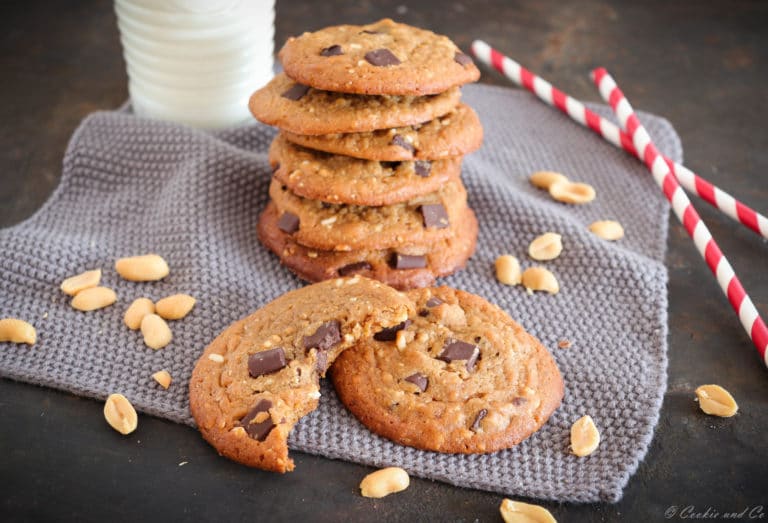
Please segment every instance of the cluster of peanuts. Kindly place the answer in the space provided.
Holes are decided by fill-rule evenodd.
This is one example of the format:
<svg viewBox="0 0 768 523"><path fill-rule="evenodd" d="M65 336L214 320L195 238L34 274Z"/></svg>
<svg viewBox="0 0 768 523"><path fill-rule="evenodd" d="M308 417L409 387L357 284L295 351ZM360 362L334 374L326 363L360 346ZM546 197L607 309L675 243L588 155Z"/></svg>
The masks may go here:
<svg viewBox="0 0 768 523"><path fill-rule="evenodd" d="M186 316L195 305L195 298L186 294L176 294L162 299L155 303L144 297L134 300L124 314L124 323L131 330L141 330L145 345L155 350L163 348L172 341L172 333L165 320L177 320ZM111 289L99 285L101 277L101 269L87 271L64 280L61 285L61 291L73 297L70 306L81 311L94 311L111 305L117 301L117 294ZM114 270L125 280L136 282L160 281L169 274L168 263L156 253L117 259Z"/></svg>
<svg viewBox="0 0 768 523"><path fill-rule="evenodd" d="M519 260L513 255L505 254L498 257L495 262L496 278L505 285L523 285L529 294L540 291L556 294L560 291L559 283L552 271L540 266L535 266L522 271ZM552 198L563 203L574 204L585 204L594 200L597 192L590 184L572 181L562 174L554 171L536 171L529 178L530 183L538 188L547 190ZM538 261L548 261L557 258L562 252L562 235L552 232L547 232L535 238L528 246L528 257ZM624 235L624 230L619 222L612 220L600 220L589 225L589 230L600 238L611 241L620 240Z"/></svg>
<svg viewBox="0 0 768 523"><path fill-rule="evenodd" d="M166 321L183 319L194 307L196 300L187 294L174 294L155 302L145 297L135 299L125 312L123 319L128 329L141 331L145 345L156 350L168 345L174 337ZM102 269L93 269L65 279L60 286L61 291L72 297L70 304L74 309L85 312L100 310L117 302L117 295L113 289L101 285ZM159 281L170 273L167 262L157 253L118 259L115 264L115 271L125 280L137 282ZM114 429L123 434L129 434L137 428L137 414L129 400L121 394L112 394L107 398L104 408L105 419ZM0 322L0 342L6 342L33 345L37 342L37 332L32 324L18 318L2 318ZM165 389L169 388L173 378L167 370L161 370L152 374L152 378Z"/></svg>

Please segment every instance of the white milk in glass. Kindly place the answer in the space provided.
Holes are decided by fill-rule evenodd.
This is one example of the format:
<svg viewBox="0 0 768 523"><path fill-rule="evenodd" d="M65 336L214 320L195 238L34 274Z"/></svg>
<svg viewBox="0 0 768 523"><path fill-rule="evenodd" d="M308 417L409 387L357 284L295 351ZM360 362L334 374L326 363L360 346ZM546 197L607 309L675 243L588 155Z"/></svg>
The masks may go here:
<svg viewBox="0 0 768 523"><path fill-rule="evenodd" d="M250 95L273 77L274 0L115 0L115 8L129 81L128 88L134 112L139 115L169 120L202 128L216 128L252 121L247 104Z"/></svg>

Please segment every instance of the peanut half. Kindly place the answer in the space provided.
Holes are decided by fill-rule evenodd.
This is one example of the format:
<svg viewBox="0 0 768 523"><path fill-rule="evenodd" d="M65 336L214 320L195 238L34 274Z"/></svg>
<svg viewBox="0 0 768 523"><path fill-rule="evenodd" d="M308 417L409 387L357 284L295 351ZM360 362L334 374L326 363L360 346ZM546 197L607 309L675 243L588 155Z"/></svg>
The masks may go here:
<svg viewBox="0 0 768 523"><path fill-rule="evenodd" d="M571 428L571 447L573 452L576 456L583 457L588 455L596 450L600 442L600 435L592 419L589 415L585 415L574 423Z"/></svg>
<svg viewBox="0 0 768 523"><path fill-rule="evenodd" d="M152 378L165 389L168 389L172 381L172 378L169 372L165 370L161 370L152 374Z"/></svg>
<svg viewBox="0 0 768 523"><path fill-rule="evenodd" d="M20 319L12 318L4 318L0 320L0 342L22 343L32 345L36 344L36 331L33 325Z"/></svg>
<svg viewBox="0 0 768 523"><path fill-rule="evenodd" d="M563 248L561 235L551 232L547 232L535 238L530 244L528 250L529 256L535 260L540 261L545 261L557 258L561 253Z"/></svg>
<svg viewBox="0 0 768 523"><path fill-rule="evenodd" d="M95 287L100 283L102 273L101 269L96 269L94 270L86 271L75 276L70 277L64 280L61 284L60 288L66 295L74 296L84 289Z"/></svg>
<svg viewBox="0 0 768 523"><path fill-rule="evenodd" d="M548 190L552 184L559 182L569 182L568 178L563 174L553 171L537 171L532 174L529 179L531 184L538 188Z"/></svg>
<svg viewBox="0 0 768 523"><path fill-rule="evenodd" d="M723 417L730 417L736 414L738 410L738 406L734 399L728 391L718 385L712 384L699 386L695 392L698 398L701 410L708 414Z"/></svg>
<svg viewBox="0 0 768 523"><path fill-rule="evenodd" d="M381 498L393 493L399 492L405 490L409 485L409 477L407 473L404 469L397 467L389 467L381 469L366 476L360 484L360 487L362 496L372 498Z"/></svg>
<svg viewBox="0 0 768 523"><path fill-rule="evenodd" d="M151 348L157 350L166 346L171 342L173 337L170 329L166 322L161 317L156 314L147 314L141 321L140 328L146 345Z"/></svg>
<svg viewBox="0 0 768 523"><path fill-rule="evenodd" d="M518 259L514 256L507 254L498 257L495 261L496 278L501 283L505 285L518 285L521 281L521 269Z"/></svg>
<svg viewBox="0 0 768 523"><path fill-rule="evenodd" d="M103 308L113 304L117 299L117 295L112 289L105 287L91 287L78 292L71 301L70 305L74 308L81 311L91 311Z"/></svg>
<svg viewBox="0 0 768 523"><path fill-rule="evenodd" d="M549 511L541 506L514 501L508 499L504 499L501 504L500 509L501 515L505 523L557 523L555 519Z"/></svg>
<svg viewBox="0 0 768 523"><path fill-rule="evenodd" d="M619 222L611 220L605 220L601 221L596 221L589 225L589 230L597 236L608 241L615 241L624 237L624 230L622 226Z"/></svg>
<svg viewBox="0 0 768 523"><path fill-rule="evenodd" d="M163 318L167 320L176 320L184 318L192 309L196 302L195 298L186 294L176 294L159 300L155 305L156 313Z"/></svg>
<svg viewBox="0 0 768 523"><path fill-rule="evenodd" d="M553 273L542 267L532 267L525 270L522 275L522 284L529 292L538 291L544 291L553 294L557 294L559 291L559 284Z"/></svg>
<svg viewBox="0 0 768 523"><path fill-rule="evenodd" d="M572 204L583 204L588 203L594 200L596 196L595 190L590 184L565 181L561 181L551 184L548 190L551 197L560 202Z"/></svg>
<svg viewBox="0 0 768 523"><path fill-rule="evenodd" d="M133 301L124 314L124 322L129 329L133 330L137 330L140 328L142 320L146 315L151 314L155 312L155 305L150 299L143 297Z"/></svg>
<svg viewBox="0 0 768 523"><path fill-rule="evenodd" d="M118 259L115 263L115 269L122 278L131 281L154 281L162 279L169 274L169 268L165 260L160 256L156 254L145 255L129 257Z"/></svg>
<svg viewBox="0 0 768 523"><path fill-rule="evenodd" d="M137 414L134 408L127 398L121 394L111 394L107 399L104 406L104 417L111 427L122 434L127 435L134 431L137 427Z"/></svg>

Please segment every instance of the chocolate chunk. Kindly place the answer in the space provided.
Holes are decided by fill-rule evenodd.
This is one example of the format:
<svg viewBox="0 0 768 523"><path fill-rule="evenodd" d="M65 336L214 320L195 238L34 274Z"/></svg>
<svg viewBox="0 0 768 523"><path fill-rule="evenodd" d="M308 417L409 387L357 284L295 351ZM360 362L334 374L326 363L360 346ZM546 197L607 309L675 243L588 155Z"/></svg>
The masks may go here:
<svg viewBox="0 0 768 523"><path fill-rule="evenodd" d="M342 339L340 331L340 323L337 319L323 323L312 335L303 337L303 346L307 351L315 347L319 351L325 351L335 346L340 343Z"/></svg>
<svg viewBox="0 0 768 523"><path fill-rule="evenodd" d="M410 269L423 268L427 265L425 256L413 255L406 255L395 253L390 262L391 266L395 269Z"/></svg>
<svg viewBox="0 0 768 523"><path fill-rule="evenodd" d="M477 346L460 340L448 339L445 344L442 351L437 358L448 363L459 360L466 360L466 369L471 372L479 356L479 348Z"/></svg>
<svg viewBox="0 0 768 523"><path fill-rule="evenodd" d="M420 373L415 373L405 378L405 381L409 382L415 385L423 392L425 391L428 385L428 378L424 375Z"/></svg>
<svg viewBox="0 0 768 523"><path fill-rule="evenodd" d="M512 401L513 405L517 406L521 406L527 403L527 398L523 397L515 397Z"/></svg>
<svg viewBox="0 0 768 523"><path fill-rule="evenodd" d="M273 405L270 400L262 399L251 410L246 416L241 419L239 423L246 431L250 437L259 441L264 441L270 432L275 426L270 417L268 411ZM267 412L267 418L261 422L251 422L262 412Z"/></svg>
<svg viewBox="0 0 768 523"><path fill-rule="evenodd" d="M420 206L420 211L423 217L424 227L434 227L440 229L449 227L449 219L446 211L442 204L428 204Z"/></svg>
<svg viewBox="0 0 768 523"><path fill-rule="evenodd" d="M297 83L281 94L282 97L293 101L297 101L303 97L308 91L310 87L302 84Z"/></svg>
<svg viewBox="0 0 768 523"><path fill-rule="evenodd" d="M487 409L481 409L478 413L475 419L470 428L473 432L477 432L480 428L480 424L481 422L486 416L488 412Z"/></svg>
<svg viewBox="0 0 768 523"><path fill-rule="evenodd" d="M411 153L415 153L415 147L410 143L402 136L397 134L392 138L391 144L401 147Z"/></svg>
<svg viewBox="0 0 768 523"><path fill-rule="evenodd" d="M404 329L408 327L412 322L411 320L406 320L392 327L385 328L373 335L374 340L379 341L394 341L396 338L397 332Z"/></svg>
<svg viewBox="0 0 768 523"><path fill-rule="evenodd" d="M429 310L427 309L421 309L418 313L420 317L425 317L429 315Z"/></svg>
<svg viewBox="0 0 768 523"><path fill-rule="evenodd" d="M364 57L371 65L378 66L384 66L399 65L401 62L391 51L385 48L380 48L366 53Z"/></svg>
<svg viewBox="0 0 768 523"><path fill-rule="evenodd" d="M256 378L260 376L278 371L286 366L285 351L281 348L277 348L259 352L249 355L248 362L248 369L251 377Z"/></svg>
<svg viewBox="0 0 768 523"><path fill-rule="evenodd" d="M342 267L337 270L339 276L346 276L358 272L365 271L373 269L372 268L371 264L366 261L362 261L354 263Z"/></svg>
<svg viewBox="0 0 768 523"><path fill-rule="evenodd" d="M414 168L415 174L421 177L428 177L431 172L431 162L423 160L417 160L414 164Z"/></svg>
<svg viewBox="0 0 768 523"><path fill-rule="evenodd" d="M434 307L444 303L440 298L436 297L432 296L434 297L431 297L427 300L426 305L428 307Z"/></svg>
<svg viewBox="0 0 768 523"><path fill-rule="evenodd" d="M344 54L340 45L333 45L328 47L321 50L320 55L327 57L340 55Z"/></svg>
<svg viewBox="0 0 768 523"><path fill-rule="evenodd" d="M296 215L289 212L284 212L280 217L277 225L279 229L286 233L291 234L295 232L299 229L299 217Z"/></svg>
<svg viewBox="0 0 768 523"><path fill-rule="evenodd" d="M459 64L463 66L465 66L473 63L473 61L471 57L461 52L457 51L455 54L454 60Z"/></svg>

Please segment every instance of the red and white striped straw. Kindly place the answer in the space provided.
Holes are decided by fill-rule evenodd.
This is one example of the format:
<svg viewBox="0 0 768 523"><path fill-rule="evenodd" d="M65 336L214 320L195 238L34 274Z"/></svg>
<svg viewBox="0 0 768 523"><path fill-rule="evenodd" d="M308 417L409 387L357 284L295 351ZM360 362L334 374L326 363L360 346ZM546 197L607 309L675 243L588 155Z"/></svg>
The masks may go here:
<svg viewBox="0 0 768 523"><path fill-rule="evenodd" d="M768 366L768 330L753 303L743 288L732 267L723 254L670 169L666 159L659 153L646 129L641 124L628 100L605 69L599 68L592 72L593 79L605 101L611 105L621 125L632 140L635 148L644 160L653 177L670 202L675 213L693 240L697 249L715 276L723 292L725 293L758 351L764 363Z"/></svg>
<svg viewBox="0 0 768 523"><path fill-rule="evenodd" d="M480 61L502 73L514 83L529 90L546 103L557 108L582 125L591 129L611 143L642 159L633 144L631 138L616 125L587 108L579 101L561 91L542 78L534 74L510 58L503 55L483 41L475 40L471 47L473 53ZM727 215L768 239L768 218L757 212L696 174L688 168L665 157L670 168L682 186L691 193L695 194Z"/></svg>

